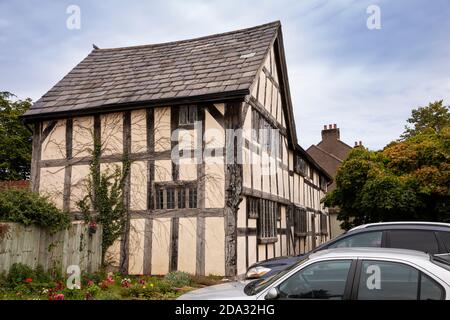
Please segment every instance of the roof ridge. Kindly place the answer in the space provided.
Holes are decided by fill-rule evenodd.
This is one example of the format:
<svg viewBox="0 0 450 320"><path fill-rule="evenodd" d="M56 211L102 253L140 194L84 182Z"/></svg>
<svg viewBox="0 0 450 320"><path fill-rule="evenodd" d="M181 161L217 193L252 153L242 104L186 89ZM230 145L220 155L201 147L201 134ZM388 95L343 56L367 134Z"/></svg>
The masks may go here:
<svg viewBox="0 0 450 320"><path fill-rule="evenodd" d="M315 144L311 145L308 149L308 150L313 147L314 147L326 154L342 163L344 160L333 154L325 150L317 145L313 145Z"/></svg>
<svg viewBox="0 0 450 320"><path fill-rule="evenodd" d="M132 46L119 47L111 48L102 48L94 49L90 52L109 51L116 51L130 49L135 49L149 47L153 47L164 46L173 44L177 44L194 41L207 39L215 37L227 35L232 34L239 33L270 26L281 26L280 20L278 20L256 26L235 30L203 36L187 39L165 42L149 44L136 45Z"/></svg>

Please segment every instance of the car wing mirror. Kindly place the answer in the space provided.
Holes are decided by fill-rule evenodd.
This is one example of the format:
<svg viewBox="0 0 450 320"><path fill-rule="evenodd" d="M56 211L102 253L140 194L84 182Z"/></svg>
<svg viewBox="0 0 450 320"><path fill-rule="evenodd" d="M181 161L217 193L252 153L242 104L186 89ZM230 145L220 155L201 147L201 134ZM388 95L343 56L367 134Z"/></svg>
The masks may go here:
<svg viewBox="0 0 450 320"><path fill-rule="evenodd" d="M279 296L279 292L277 288L276 287L272 287L267 293L265 297L265 300L273 300L278 298Z"/></svg>

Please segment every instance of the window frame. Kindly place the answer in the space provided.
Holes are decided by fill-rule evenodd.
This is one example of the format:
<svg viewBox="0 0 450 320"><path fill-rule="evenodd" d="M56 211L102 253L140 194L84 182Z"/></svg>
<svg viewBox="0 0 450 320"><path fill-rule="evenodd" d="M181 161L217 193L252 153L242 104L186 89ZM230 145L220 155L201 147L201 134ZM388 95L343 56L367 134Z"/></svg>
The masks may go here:
<svg viewBox="0 0 450 320"><path fill-rule="evenodd" d="M421 284L422 276L424 275L428 278L441 289L441 300L444 300L446 296L446 291L444 287L432 277L428 274L415 266L406 262L389 259L385 259L362 257L364 258L358 258L355 273L353 277L353 282L351 290L350 299L353 300L358 300L358 294L360 282L361 280L362 266L365 261L371 261L381 263L389 263L398 264L412 268L418 272L418 284L416 296L416 299L410 301L420 301L421 288Z"/></svg>
<svg viewBox="0 0 450 320"><path fill-rule="evenodd" d="M169 187L165 189L166 193L166 204L165 204L167 209L176 209L177 201L175 201L175 197L176 191L177 191L175 187ZM170 197L170 202L169 200Z"/></svg>
<svg viewBox="0 0 450 320"><path fill-rule="evenodd" d="M153 204L152 210L173 210L196 209L198 208L198 204L197 183L177 183L157 182L153 183L153 190L152 194ZM190 202L191 190L195 190L193 197ZM195 200L195 206L191 206L193 200Z"/></svg>
<svg viewBox="0 0 450 320"><path fill-rule="evenodd" d="M386 231L382 230L364 230L364 232L353 233L348 234L345 236L336 238L335 240L330 243L329 243L324 247L321 249L332 249L337 247L330 248L333 246L337 243L341 241L347 240L353 237L365 234L372 233L382 233L381 239L381 243L380 248L384 248L386 243ZM351 248L358 248L356 247L350 247ZM346 247L346 248L350 248L348 247Z"/></svg>
<svg viewBox="0 0 450 320"><path fill-rule="evenodd" d="M308 229L308 214L306 209L304 208L294 206L292 210L293 210L294 232L296 237L304 237L307 235Z"/></svg>
<svg viewBox="0 0 450 320"><path fill-rule="evenodd" d="M188 208L193 209L197 208L198 206L198 192L196 187L188 187Z"/></svg>
<svg viewBox="0 0 450 320"><path fill-rule="evenodd" d="M259 213L257 223L257 239L259 244L274 243L278 241L278 223L280 220L278 219L279 213L279 206L273 201L261 198L259 198Z"/></svg>
<svg viewBox="0 0 450 320"><path fill-rule="evenodd" d="M354 258L332 258L316 261L312 261L304 266L300 269L292 272L287 276L278 282L275 286L280 293L279 286L288 280L299 272L301 272L310 267L316 264L320 263L329 262L333 262L350 261L350 265L343 293L342 300L350 300L352 296L352 292L354 284L357 268L358 263L358 259ZM281 298L281 300L310 300L310 298L305 298L303 299L299 298L297 299ZM317 299L312 299L315 300Z"/></svg>
<svg viewBox="0 0 450 320"><path fill-rule="evenodd" d="M178 125L181 126L189 126L194 124L198 117L197 116L198 109L197 105L183 105L179 107L178 112Z"/></svg>
<svg viewBox="0 0 450 320"><path fill-rule="evenodd" d="M389 248L395 248L413 250L422 251L417 249L411 248L405 248L393 247L391 244L391 234L394 232L424 232L430 233L434 236L435 242L437 246L437 252L435 253L429 252L430 254L434 254L439 253L442 251L442 247L438 237L435 231L426 229L418 229L403 228L399 229L392 229L386 230L386 247Z"/></svg>
<svg viewBox="0 0 450 320"><path fill-rule="evenodd" d="M446 253L450 252L450 231L439 231L441 230L437 231L436 230L435 234L438 240L440 248L440 253ZM444 238L446 237L449 237L449 239Z"/></svg>
<svg viewBox="0 0 450 320"><path fill-rule="evenodd" d="M177 209L185 209L186 207L186 188L181 187L176 189L177 195ZM181 207L180 205L181 203ZM180 196L181 195L183 196Z"/></svg>

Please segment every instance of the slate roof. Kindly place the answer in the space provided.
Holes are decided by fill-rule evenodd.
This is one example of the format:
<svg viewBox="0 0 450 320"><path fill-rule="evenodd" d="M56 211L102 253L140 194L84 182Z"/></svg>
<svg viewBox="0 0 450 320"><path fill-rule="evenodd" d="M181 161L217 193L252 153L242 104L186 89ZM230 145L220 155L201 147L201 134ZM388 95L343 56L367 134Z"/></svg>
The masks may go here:
<svg viewBox="0 0 450 320"><path fill-rule="evenodd" d="M95 49L60 81L32 106L30 110L25 114L25 118L43 118L57 114L84 112L95 110L106 111L110 108L118 105L212 95L220 93L247 92L264 60L266 54L276 37L280 26L280 21L240 30L193 39L166 43L108 49Z"/></svg>

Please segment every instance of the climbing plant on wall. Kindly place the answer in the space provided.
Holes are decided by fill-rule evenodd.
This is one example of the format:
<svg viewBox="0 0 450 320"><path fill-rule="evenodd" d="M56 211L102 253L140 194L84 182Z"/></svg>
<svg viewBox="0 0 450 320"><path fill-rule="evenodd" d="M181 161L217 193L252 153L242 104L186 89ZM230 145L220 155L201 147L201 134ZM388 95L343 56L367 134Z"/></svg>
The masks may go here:
<svg viewBox="0 0 450 320"><path fill-rule="evenodd" d="M116 166L111 170L100 171L101 142L97 139L94 139L94 147L92 153L92 160L90 164L90 172L86 182L86 195L77 204L87 222L95 222L101 224L103 232L102 237L102 264L105 264L105 255L108 248L125 233L128 219L127 211L124 202L124 191L125 181L129 173L130 163L128 159L128 155L124 155L122 168Z"/></svg>

